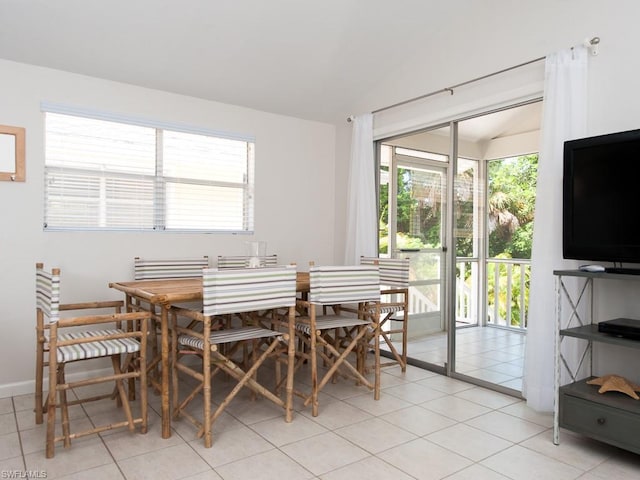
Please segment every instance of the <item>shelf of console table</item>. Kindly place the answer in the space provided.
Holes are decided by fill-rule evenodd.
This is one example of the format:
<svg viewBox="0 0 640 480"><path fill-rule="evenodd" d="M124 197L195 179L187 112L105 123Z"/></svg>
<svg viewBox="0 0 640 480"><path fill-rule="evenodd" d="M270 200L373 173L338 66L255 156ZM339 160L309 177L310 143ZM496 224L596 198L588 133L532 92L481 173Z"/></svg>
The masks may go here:
<svg viewBox="0 0 640 480"><path fill-rule="evenodd" d="M640 454L640 400L636 400L623 393L611 391L602 394L598 393L599 386L586 384L588 378L560 387L559 396L559 426L600 441Z"/></svg>
<svg viewBox="0 0 640 480"><path fill-rule="evenodd" d="M561 329L559 333L561 336L565 336L583 339L602 343L606 343L624 347L640 349L640 340L636 340L627 338L620 337L606 333L600 332L599 333L597 324L589 324L581 326L565 329Z"/></svg>

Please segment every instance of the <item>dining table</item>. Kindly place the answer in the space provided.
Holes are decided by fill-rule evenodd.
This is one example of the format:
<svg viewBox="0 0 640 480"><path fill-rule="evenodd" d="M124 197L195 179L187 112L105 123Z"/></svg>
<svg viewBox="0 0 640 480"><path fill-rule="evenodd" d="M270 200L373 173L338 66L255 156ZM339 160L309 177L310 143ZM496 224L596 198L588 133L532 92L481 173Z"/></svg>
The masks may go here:
<svg viewBox="0 0 640 480"><path fill-rule="evenodd" d="M201 301L203 297L202 278L169 278L162 279L109 282L109 287L124 293L126 298L127 311L131 311L133 307L132 298L158 307L160 315L161 346L160 353L160 378L161 420L162 438L170 438L171 434L170 389L170 352L169 311L173 305ZM309 272L297 272L296 279L296 290L303 295L309 292L310 287Z"/></svg>

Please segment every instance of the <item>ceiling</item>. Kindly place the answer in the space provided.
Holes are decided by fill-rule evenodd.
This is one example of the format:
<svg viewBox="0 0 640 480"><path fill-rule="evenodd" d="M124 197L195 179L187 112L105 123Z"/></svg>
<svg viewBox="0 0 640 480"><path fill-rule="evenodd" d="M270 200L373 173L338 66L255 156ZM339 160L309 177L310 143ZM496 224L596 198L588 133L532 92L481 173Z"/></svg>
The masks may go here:
<svg viewBox="0 0 640 480"><path fill-rule="evenodd" d="M502 35L517 34L519 26L506 24L488 8L471 0L448 2L429 0L125 0L96 1L75 0L0 0L0 58L52 68L311 120L335 122L348 114L374 110L469 78L469 69L495 71L498 61L513 64L508 54L485 53L481 48L471 57L465 40L481 37L488 47L504 44ZM493 5L507 15L523 15L527 5L513 6L509 0L494 0ZM434 66L445 66L450 79L433 76ZM553 2L541 0L538 5Z"/></svg>
<svg viewBox="0 0 640 480"><path fill-rule="evenodd" d="M515 108L511 108L465 120L460 125L459 130L459 136L464 139L471 142L481 142L495 139L508 137L524 133L538 131L540 127L542 112L542 102L536 102Z"/></svg>
<svg viewBox="0 0 640 480"><path fill-rule="evenodd" d="M539 131L541 126L542 110L542 101L535 102L478 116L461 121L458 125L458 138L469 143L484 144L493 140L516 136L521 134ZM448 138L452 131L446 126L440 128L423 130L408 133L392 139L389 143L394 145L428 150L433 134Z"/></svg>

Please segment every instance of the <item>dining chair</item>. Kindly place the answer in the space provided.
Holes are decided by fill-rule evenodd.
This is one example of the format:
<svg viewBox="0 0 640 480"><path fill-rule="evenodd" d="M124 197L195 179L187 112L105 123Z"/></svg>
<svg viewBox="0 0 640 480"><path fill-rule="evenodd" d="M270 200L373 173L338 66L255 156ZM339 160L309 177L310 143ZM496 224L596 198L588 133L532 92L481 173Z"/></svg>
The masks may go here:
<svg viewBox="0 0 640 480"><path fill-rule="evenodd" d="M310 364L311 384L310 392L295 391L304 399L304 406L312 405L312 416L318 416L318 396L323 387L338 374L350 378L374 391L374 397L377 401L380 395L379 338L378 332L380 289L380 280L378 267L374 265L344 266L319 266L311 265L309 270L310 288L307 299L298 299L297 304L298 310L307 313L296 318L296 332L304 347L297 350L296 372L304 363ZM373 383L367 379L364 372L364 358L367 348L369 331L373 331L374 375ZM319 359L327 368L319 379ZM355 311L349 311L342 307L356 304Z"/></svg>
<svg viewBox="0 0 640 480"><path fill-rule="evenodd" d="M150 316L149 312L102 314L91 312L81 316L62 317L60 313L95 307L99 304L60 304L60 270L56 268L46 272L42 263L37 263L36 268L36 297L39 362L41 344L46 345L48 354L48 380L46 444L46 458L54 458L56 442L62 441L65 447L69 447L73 439L117 428L127 427L132 433L139 424L141 434L147 432L146 368L145 364L147 325ZM117 398L121 403L124 420L104 425L92 424L92 428L71 433L68 406L104 399L108 397ZM68 382L65 377L65 368L68 364L100 358L110 358L114 374L106 375L100 370L86 370L82 380ZM140 383L140 414L134 417L128 397L124 380L138 379ZM80 391L83 387L115 381L114 393L80 398ZM62 435L56 436L56 411L59 407L61 414ZM128 330L121 328L125 322L140 325L140 329ZM67 393L71 388L78 399L69 401ZM36 400L36 408L43 406L40 400ZM38 369L37 374L43 371Z"/></svg>
<svg viewBox="0 0 640 480"><path fill-rule="evenodd" d="M391 353L393 360L381 363L381 367L392 365L400 365L402 373L406 371L407 361L408 321L409 309L408 305L409 291L409 280L410 258L388 258L366 257L362 256L360 260L360 265L378 265L380 274L381 291L380 312L380 333ZM400 335L401 343L401 352L396 348L393 342L393 335ZM393 327L394 323L400 323L399 327Z"/></svg>
<svg viewBox="0 0 640 480"><path fill-rule="evenodd" d="M261 267L274 267L278 265L278 257L275 253L271 255L260 255L256 257L252 257L248 255L236 255L218 256L217 267L220 269L230 269L253 268L251 262L256 260ZM228 315L222 320L228 324L234 320L237 315L233 316ZM245 357L247 353L247 349L245 345Z"/></svg>
<svg viewBox="0 0 640 480"><path fill-rule="evenodd" d="M271 401L285 410L285 422L291 422L295 352L293 328L296 302L296 274L295 265L263 269L226 269L212 268L203 270L203 312L175 307L171 309L173 343L172 358L172 406L174 418L184 416L198 428L197 437L203 437L206 449L212 446L212 425L243 387ZM211 403L212 379L219 373L223 373L238 382L213 411ZM274 392L256 380L258 371L266 360L271 358L275 360ZM215 317L238 313L244 317L242 326L224 328L223 324L215 323ZM180 374L196 379L198 383L184 398L180 398ZM186 407L200 392L203 396L202 418L198 419ZM180 326L177 322L177 316L190 318L202 324L202 328L196 329ZM265 328L257 312L271 311L273 323L271 328ZM276 328L281 325L278 309L286 309L286 320L282 323L288 326L288 333ZM251 348L248 365L240 347L248 344ZM189 359L194 353L202 359L196 366ZM284 380L281 374L281 363L287 363L287 372ZM285 387L284 400L281 396L283 382ZM190 385L186 381L182 386Z"/></svg>
<svg viewBox="0 0 640 480"><path fill-rule="evenodd" d="M138 257L134 257L134 280L168 279L166 278L199 278L202 274L202 268L208 267L209 262L208 255L203 257L185 258L163 259L154 258L152 259L145 259Z"/></svg>
<svg viewBox="0 0 640 480"><path fill-rule="evenodd" d="M209 266L209 259L207 255L200 257L170 258L148 258L134 257L134 280L158 280L167 279L200 278L202 274L202 269ZM144 304L139 300L126 295L126 306L129 311L147 310L151 312L150 332L151 360L147 365L148 371L155 371L149 382L158 388L156 380L159 374L158 368L161 363L160 347L159 343L160 316L153 304ZM180 305L184 308L193 309L201 308L201 302Z"/></svg>
<svg viewBox="0 0 640 480"><path fill-rule="evenodd" d="M232 256L218 256L218 260L217 265L219 269L232 268L245 268L249 267L251 257L246 255L236 255ZM278 265L278 256L275 254L258 257L260 264L266 267L274 267Z"/></svg>
<svg viewBox="0 0 640 480"><path fill-rule="evenodd" d="M37 309L36 314L36 357L35 388L35 424L42 424L44 420L44 415L47 410L47 398L44 394L44 381L45 373L49 365L49 326ZM110 311L115 314L120 314L124 305L124 301L103 300L69 304L58 303L57 307L59 312L89 310L98 311L104 313ZM37 263L36 271L43 268L43 263Z"/></svg>

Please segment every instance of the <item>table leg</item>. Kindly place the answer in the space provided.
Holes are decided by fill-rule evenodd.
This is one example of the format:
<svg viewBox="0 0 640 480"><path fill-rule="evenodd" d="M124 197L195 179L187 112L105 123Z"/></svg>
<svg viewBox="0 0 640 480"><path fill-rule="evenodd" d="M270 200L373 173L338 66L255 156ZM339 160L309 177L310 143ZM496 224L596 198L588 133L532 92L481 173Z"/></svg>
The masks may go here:
<svg viewBox="0 0 640 480"><path fill-rule="evenodd" d="M171 438L170 408L169 403L169 360L170 356L169 347L169 329L168 327L169 317L168 313L169 309L164 304L161 308L161 406L162 428L162 438Z"/></svg>

